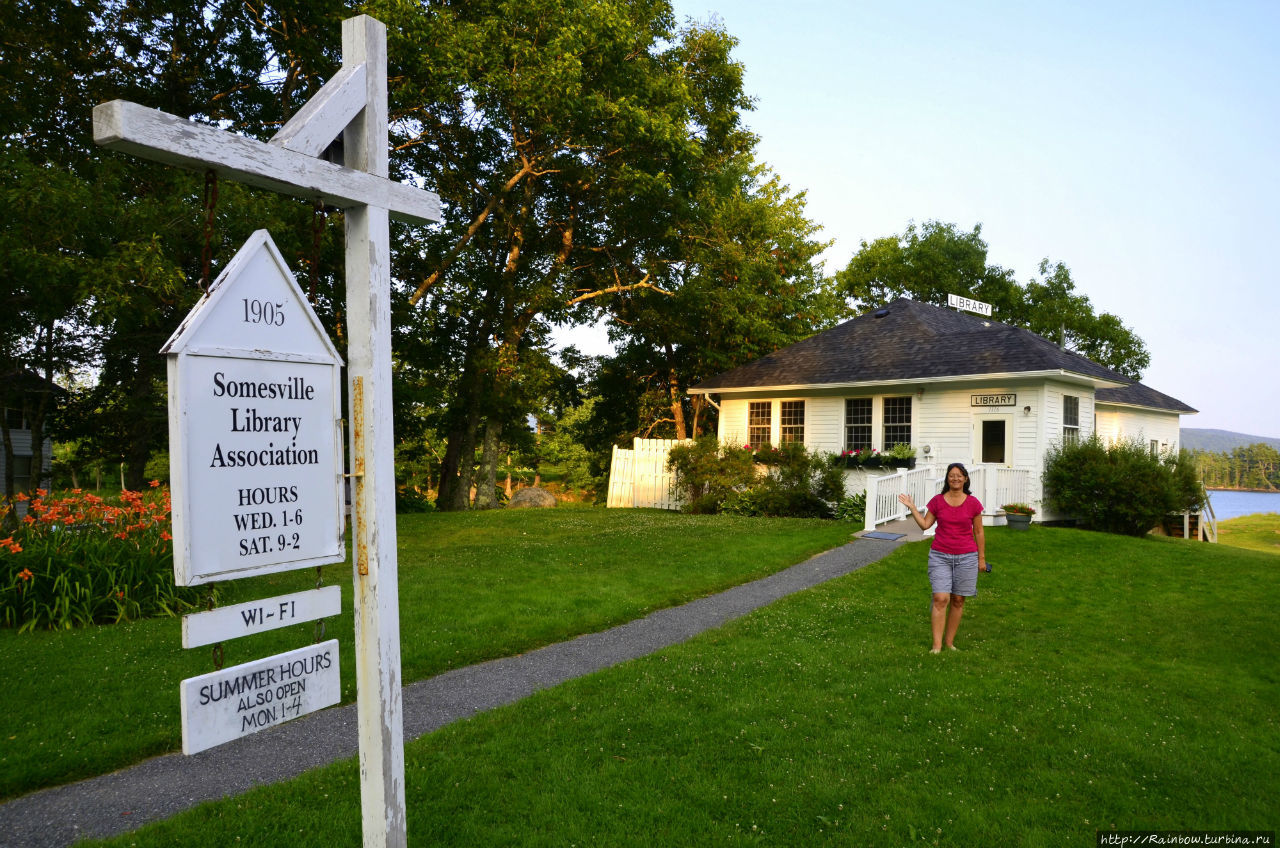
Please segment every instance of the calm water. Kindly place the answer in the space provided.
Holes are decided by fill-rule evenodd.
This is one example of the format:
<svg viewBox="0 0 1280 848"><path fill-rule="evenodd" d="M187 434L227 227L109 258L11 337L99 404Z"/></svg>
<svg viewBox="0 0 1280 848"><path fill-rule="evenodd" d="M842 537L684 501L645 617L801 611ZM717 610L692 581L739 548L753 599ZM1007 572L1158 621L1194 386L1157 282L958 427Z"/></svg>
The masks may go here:
<svg viewBox="0 0 1280 848"><path fill-rule="evenodd" d="M1217 520L1222 520L1257 513L1280 513L1280 493L1225 491L1210 491L1208 495Z"/></svg>

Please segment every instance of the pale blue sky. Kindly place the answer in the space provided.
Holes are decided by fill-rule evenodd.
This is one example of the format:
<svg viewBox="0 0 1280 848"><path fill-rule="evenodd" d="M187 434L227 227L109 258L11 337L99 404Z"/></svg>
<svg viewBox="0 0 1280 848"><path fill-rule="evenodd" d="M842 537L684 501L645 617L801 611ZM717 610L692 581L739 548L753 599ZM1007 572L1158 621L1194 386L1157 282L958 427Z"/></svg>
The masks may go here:
<svg viewBox="0 0 1280 848"><path fill-rule="evenodd" d="M966 229L981 222L992 262L1013 269L1024 283L1045 257L1064 262L1097 309L1116 313L1148 343L1153 359L1143 381L1201 410L1182 424L1280 437L1280 328L1276 268L1280 258L1280 2L1196 3L838 2L741 0L674 0L680 18L717 16L740 42L734 56L746 67L746 89L758 101L747 122L760 137L758 153L793 189L807 192L809 215L835 243L826 255L828 274L844 266L862 241L902 232L910 220L940 219Z"/></svg>

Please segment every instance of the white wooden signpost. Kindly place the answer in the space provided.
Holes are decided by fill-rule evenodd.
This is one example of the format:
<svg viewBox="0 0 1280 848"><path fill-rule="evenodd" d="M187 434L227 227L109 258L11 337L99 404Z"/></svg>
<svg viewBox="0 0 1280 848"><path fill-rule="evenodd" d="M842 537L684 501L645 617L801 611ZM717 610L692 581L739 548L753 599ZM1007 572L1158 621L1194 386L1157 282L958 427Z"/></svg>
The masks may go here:
<svg viewBox="0 0 1280 848"><path fill-rule="evenodd" d="M363 830L366 846L406 846L401 679L396 558L390 339L389 217L417 224L439 220L439 200L434 194L388 180L386 37L384 24L363 15L342 22L343 67L267 144L122 101L103 103L94 109L95 142L150 159L200 170L212 168L222 177L341 207L345 219L350 453L354 484L352 534L356 652ZM343 137L344 167L317 158L339 134ZM216 673L226 682L230 669Z"/></svg>

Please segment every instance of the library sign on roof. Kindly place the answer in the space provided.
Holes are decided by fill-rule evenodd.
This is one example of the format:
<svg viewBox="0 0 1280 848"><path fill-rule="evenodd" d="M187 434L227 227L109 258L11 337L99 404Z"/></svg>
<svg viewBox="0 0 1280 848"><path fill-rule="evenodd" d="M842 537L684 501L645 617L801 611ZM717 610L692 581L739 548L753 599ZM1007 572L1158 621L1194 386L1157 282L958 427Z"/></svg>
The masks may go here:
<svg viewBox="0 0 1280 848"><path fill-rule="evenodd" d="M249 239L160 352L168 355L171 468L175 577L182 586L339 562L345 558L343 539L339 371L343 363L266 230L258 230Z"/></svg>

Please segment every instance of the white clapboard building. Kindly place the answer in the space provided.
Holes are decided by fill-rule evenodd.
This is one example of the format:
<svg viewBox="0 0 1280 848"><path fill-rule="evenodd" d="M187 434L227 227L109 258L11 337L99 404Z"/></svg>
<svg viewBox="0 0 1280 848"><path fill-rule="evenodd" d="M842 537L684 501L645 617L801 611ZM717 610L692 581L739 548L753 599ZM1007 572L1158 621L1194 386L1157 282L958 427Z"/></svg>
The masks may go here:
<svg viewBox="0 0 1280 848"><path fill-rule="evenodd" d="M13 494L32 491L36 488L49 488L51 484L52 444L47 427L43 438L39 474L35 474L34 464L33 435L24 410L23 398L43 394L63 395L64 391L59 387L30 371L22 370L0 375L0 394L4 399L2 414L9 434L13 457ZM7 458L5 451L0 450L0 480L5 479Z"/></svg>
<svg viewBox="0 0 1280 848"><path fill-rule="evenodd" d="M899 517L898 491L922 495L934 487L949 462L963 462L971 472L976 493L992 514L1005 502L1028 502L1040 509L1037 519L1045 518L1040 479L1050 446L1096 432L1106 440L1140 439L1156 452L1180 448L1180 416L1197 412L1188 405L1065 349L1039 335L989 318L901 298L803 341L700 383L689 392L708 395L720 406L718 434L722 442L757 446L799 441L811 450L839 453L855 450L885 452L900 442L915 449L914 467L855 468L847 471L849 492L868 489L869 525Z"/></svg>

